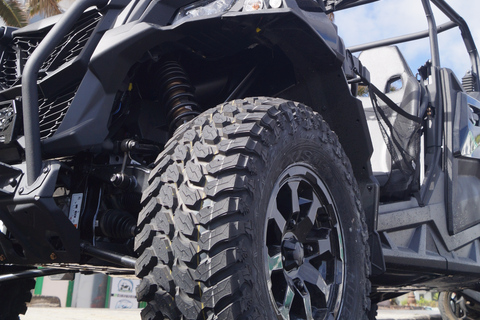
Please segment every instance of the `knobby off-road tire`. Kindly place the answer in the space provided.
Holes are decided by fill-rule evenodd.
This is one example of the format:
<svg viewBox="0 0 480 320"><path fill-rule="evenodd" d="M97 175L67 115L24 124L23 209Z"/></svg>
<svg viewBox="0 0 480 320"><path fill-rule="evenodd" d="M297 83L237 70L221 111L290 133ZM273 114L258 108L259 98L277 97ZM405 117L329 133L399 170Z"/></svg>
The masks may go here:
<svg viewBox="0 0 480 320"><path fill-rule="evenodd" d="M32 296L31 291L35 286L35 279L23 279L21 280L15 280L4 282L0 282L0 320L18 320L20 314L24 314L27 310L26 302L30 302ZM10 266L0 265L0 274L5 274L23 270L25 270Z"/></svg>
<svg viewBox="0 0 480 320"><path fill-rule="evenodd" d="M370 307L370 309L367 313L367 319L370 320L375 320L378 314L378 305L376 303L372 303Z"/></svg>
<svg viewBox="0 0 480 320"><path fill-rule="evenodd" d="M300 104L272 98L252 98L226 103L204 113L178 130L158 158L149 178L149 188L144 192L142 200L143 207L138 224L140 231L136 238L135 249L139 256L136 268L137 277L143 278L136 297L149 303L142 313L143 319L335 319L353 320L367 319L370 285L367 276L369 269L367 234L356 184L349 162L336 136L318 114Z"/></svg>
<svg viewBox="0 0 480 320"><path fill-rule="evenodd" d="M440 312L443 320L456 320L460 319L469 320L478 319L480 318L480 314L479 314L473 310L469 310L467 306L467 302L464 297L460 294L453 292L440 292L438 303Z"/></svg>

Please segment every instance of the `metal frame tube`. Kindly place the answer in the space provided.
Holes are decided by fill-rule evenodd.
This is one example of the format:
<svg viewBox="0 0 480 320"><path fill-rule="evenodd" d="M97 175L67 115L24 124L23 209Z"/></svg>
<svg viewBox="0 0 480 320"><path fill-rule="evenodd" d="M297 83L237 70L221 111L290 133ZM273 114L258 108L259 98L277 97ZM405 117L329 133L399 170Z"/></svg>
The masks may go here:
<svg viewBox="0 0 480 320"><path fill-rule="evenodd" d="M81 242L81 248L84 254L85 254L98 259L129 268L135 268L136 258L129 256L124 255L111 251L105 249L101 249L93 246L86 242Z"/></svg>
<svg viewBox="0 0 480 320"><path fill-rule="evenodd" d="M431 0L437 8L443 12L450 20L457 24L461 32L463 40L471 60L472 70L476 77L476 83L477 85L475 89L477 92L479 89L479 75L480 61L478 51L469 28L467 24L463 18L450 6L443 0Z"/></svg>
<svg viewBox="0 0 480 320"><path fill-rule="evenodd" d="M77 0L55 25L42 41L26 62L22 78L23 118L25 141L27 183L30 187L40 175L42 170L42 160L39 121L38 90L37 83L38 77L38 73L43 63L71 29L81 16L85 10L92 6L103 7L108 3L108 0Z"/></svg>
<svg viewBox="0 0 480 320"><path fill-rule="evenodd" d="M70 273L74 273L77 271L73 271L64 269L54 269L46 268L44 269L34 269L22 271L14 273L0 275L0 282L2 282L21 279L26 279L39 277L60 274Z"/></svg>
<svg viewBox="0 0 480 320"><path fill-rule="evenodd" d="M385 46L407 42L421 39L426 38L430 36L429 30L419 32L410 34L377 41L359 45L350 47L347 49L352 53L370 49ZM457 26L454 22L447 22L437 27L437 33L439 34L443 32L447 31Z"/></svg>
<svg viewBox="0 0 480 320"><path fill-rule="evenodd" d="M421 0L423 5L427 20L429 28L429 35L431 51L432 65L434 67L440 67L440 58L438 42L438 36L437 27L435 21L434 15L430 5L430 0Z"/></svg>

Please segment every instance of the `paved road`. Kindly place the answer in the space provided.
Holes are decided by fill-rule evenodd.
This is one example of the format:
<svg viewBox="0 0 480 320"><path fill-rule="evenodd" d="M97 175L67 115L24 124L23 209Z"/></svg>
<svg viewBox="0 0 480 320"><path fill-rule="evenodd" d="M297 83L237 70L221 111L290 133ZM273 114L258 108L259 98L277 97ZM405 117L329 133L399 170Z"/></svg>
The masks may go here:
<svg viewBox="0 0 480 320"><path fill-rule="evenodd" d="M21 320L140 320L139 310L120 310L98 309L66 308L37 308L33 307L28 309L26 315L20 317ZM379 310L377 320L441 320L438 310L397 310L393 311L389 310Z"/></svg>
<svg viewBox="0 0 480 320"><path fill-rule="evenodd" d="M377 320L414 320L412 319L419 320L441 320L441 316L437 308L432 309L434 310L379 310L378 313Z"/></svg>
<svg viewBox="0 0 480 320"><path fill-rule="evenodd" d="M140 320L140 310L120 310L98 309L70 308L39 308L32 307L27 310L25 315L20 316L20 320Z"/></svg>

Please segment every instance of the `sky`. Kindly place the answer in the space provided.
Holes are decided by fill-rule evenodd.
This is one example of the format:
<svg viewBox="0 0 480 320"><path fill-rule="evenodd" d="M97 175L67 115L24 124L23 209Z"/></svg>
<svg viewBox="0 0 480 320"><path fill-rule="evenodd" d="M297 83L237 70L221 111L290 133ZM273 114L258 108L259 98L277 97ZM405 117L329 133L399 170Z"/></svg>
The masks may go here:
<svg viewBox="0 0 480 320"><path fill-rule="evenodd" d="M339 32L347 47L359 44L426 30L428 28L421 0L381 0L374 3L341 11L335 13L335 19ZM470 61L458 28L454 28L439 35L440 59L441 66L452 69L460 80L470 68ZM449 5L466 20L478 48L480 44L480 0L446 0ZM430 49L428 39L424 39L399 45L400 49L408 62L414 74L417 74L416 70L430 58ZM447 22L448 18L432 4L437 25Z"/></svg>

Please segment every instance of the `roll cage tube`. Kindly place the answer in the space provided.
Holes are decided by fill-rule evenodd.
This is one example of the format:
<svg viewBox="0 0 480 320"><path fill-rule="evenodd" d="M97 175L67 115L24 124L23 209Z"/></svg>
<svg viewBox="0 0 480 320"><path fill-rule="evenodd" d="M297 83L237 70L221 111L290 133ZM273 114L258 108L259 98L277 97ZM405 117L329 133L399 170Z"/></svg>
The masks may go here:
<svg viewBox="0 0 480 320"><path fill-rule="evenodd" d="M371 49L374 48L392 45L422 39L429 37L429 30L419 32L410 34L386 39L359 45L353 46L348 48L349 51L353 53ZM457 27L455 23L450 21L438 26L437 27L437 34L439 34Z"/></svg>
<svg viewBox="0 0 480 320"><path fill-rule="evenodd" d="M429 28L429 36L431 51L431 59L433 67L440 67L440 54L438 42L438 35L437 28L433 12L430 4L430 0L422 0L422 2L426 16Z"/></svg>
<svg viewBox="0 0 480 320"><path fill-rule="evenodd" d="M472 71L476 78L475 87L475 91L479 91L479 71L480 61L478 51L469 28L465 20L446 3L445 0L431 0L448 18L458 26L461 32L464 43L467 50L469 54L472 66Z"/></svg>

